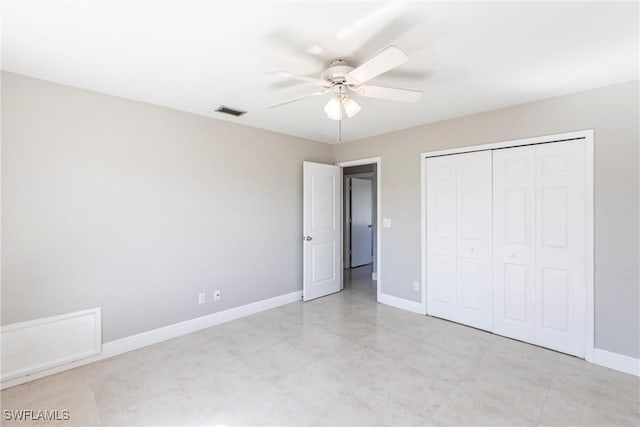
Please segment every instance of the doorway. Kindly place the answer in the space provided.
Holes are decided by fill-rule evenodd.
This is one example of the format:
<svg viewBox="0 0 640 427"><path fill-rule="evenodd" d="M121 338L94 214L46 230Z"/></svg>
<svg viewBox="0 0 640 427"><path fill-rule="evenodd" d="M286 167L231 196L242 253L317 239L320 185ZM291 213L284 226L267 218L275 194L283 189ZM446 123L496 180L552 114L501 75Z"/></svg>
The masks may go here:
<svg viewBox="0 0 640 427"><path fill-rule="evenodd" d="M343 279L343 287L346 291L362 293L370 295L372 299L377 299L377 256L377 166L376 162L351 166L342 167L343 185L343 264L344 268Z"/></svg>
<svg viewBox="0 0 640 427"><path fill-rule="evenodd" d="M382 271L381 223L386 221L381 221L382 203L381 185L377 184L382 181L381 157L373 157L365 159L343 162L332 165L303 161L303 300L308 301L338 292L346 288L352 290L355 285L368 286L370 296L361 298L381 302L382 292ZM344 267L351 267L351 257L345 263L345 247L351 249L350 237L345 240L345 229L348 233L352 230L346 226L345 215L345 205L344 170L354 166L367 166L361 170L347 170L347 178L362 173L370 173L372 208L370 213L371 225L372 262L361 265L359 270L349 268L346 275ZM362 253L366 254L366 248Z"/></svg>

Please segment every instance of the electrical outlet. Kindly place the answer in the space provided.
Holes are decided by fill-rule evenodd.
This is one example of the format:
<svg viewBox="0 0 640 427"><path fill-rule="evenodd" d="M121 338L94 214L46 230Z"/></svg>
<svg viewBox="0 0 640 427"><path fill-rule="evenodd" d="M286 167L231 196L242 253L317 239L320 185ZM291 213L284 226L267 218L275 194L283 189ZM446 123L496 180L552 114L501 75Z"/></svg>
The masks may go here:
<svg viewBox="0 0 640 427"><path fill-rule="evenodd" d="M413 284L413 290L417 292L420 290L420 285L418 281L414 281Z"/></svg>
<svg viewBox="0 0 640 427"><path fill-rule="evenodd" d="M198 296L198 304L204 304L206 301L206 294L204 293L199 293Z"/></svg>
<svg viewBox="0 0 640 427"><path fill-rule="evenodd" d="M214 300L217 301L221 299L221 291L219 290L215 290L214 293Z"/></svg>

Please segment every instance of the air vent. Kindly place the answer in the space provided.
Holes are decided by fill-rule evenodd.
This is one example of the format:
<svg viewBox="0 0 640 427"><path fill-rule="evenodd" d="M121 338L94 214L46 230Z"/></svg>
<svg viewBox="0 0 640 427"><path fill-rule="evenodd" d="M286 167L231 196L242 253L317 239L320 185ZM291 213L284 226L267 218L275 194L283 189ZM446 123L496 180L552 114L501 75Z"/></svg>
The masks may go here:
<svg viewBox="0 0 640 427"><path fill-rule="evenodd" d="M218 112L231 115L238 117L243 115L247 113L247 111L244 111L238 110L224 106L220 106L214 111Z"/></svg>

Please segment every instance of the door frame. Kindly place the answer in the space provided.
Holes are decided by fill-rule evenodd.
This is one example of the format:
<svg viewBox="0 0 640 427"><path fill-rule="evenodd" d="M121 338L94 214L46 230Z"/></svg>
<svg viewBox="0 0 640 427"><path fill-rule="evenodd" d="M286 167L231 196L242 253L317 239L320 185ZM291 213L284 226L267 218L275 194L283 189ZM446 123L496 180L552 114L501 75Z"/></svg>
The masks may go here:
<svg viewBox="0 0 640 427"><path fill-rule="evenodd" d="M343 174L343 194L345 197L343 197L343 220L351 217L351 198L346 196L345 194L348 190L348 185L352 178L361 178L370 179L373 181L373 172L365 172L356 174L348 175L345 180ZM345 249L347 248L346 243L349 243L348 248L351 249L351 225L349 222L348 227L345 223L344 233L343 256L343 261L349 260L347 268L351 268L350 253L347 253ZM373 274L372 279L375 279L375 274Z"/></svg>
<svg viewBox="0 0 640 427"><path fill-rule="evenodd" d="M382 157L371 157L366 158L340 162L334 164L342 169L348 167L372 164L376 164L376 300L380 302L382 286L382 240L381 236L382 232L382 174ZM341 242L343 248L344 246L344 203L341 203L344 199L344 190L343 173L340 174L341 180L340 184L341 194L340 198L341 202L340 217L341 219ZM344 256L341 259L341 287L344 288Z"/></svg>
<svg viewBox="0 0 640 427"><path fill-rule="evenodd" d="M558 142L573 140L584 140L585 144L585 263L586 270L585 274L587 286L586 295L585 320L585 360L593 363L595 342L594 307L594 202L594 129L578 131L484 144L425 152L420 154L421 172L420 181L421 196L421 307L424 314L428 315L426 297L427 288L426 245L426 187L425 183L426 173L426 159L432 157L470 152Z"/></svg>

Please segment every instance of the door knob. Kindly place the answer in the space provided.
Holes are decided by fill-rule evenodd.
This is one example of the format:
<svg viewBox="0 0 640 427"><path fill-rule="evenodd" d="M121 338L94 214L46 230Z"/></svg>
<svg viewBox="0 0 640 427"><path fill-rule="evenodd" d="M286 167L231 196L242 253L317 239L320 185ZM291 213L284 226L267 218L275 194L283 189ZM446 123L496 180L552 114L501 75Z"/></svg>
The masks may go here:
<svg viewBox="0 0 640 427"><path fill-rule="evenodd" d="M311 241L312 239L312 237L310 236L306 236L304 239L307 241Z"/></svg>

